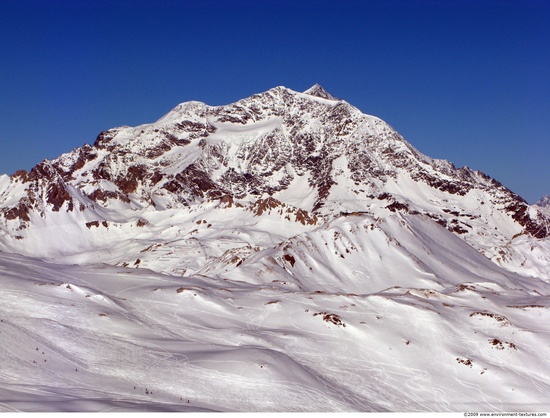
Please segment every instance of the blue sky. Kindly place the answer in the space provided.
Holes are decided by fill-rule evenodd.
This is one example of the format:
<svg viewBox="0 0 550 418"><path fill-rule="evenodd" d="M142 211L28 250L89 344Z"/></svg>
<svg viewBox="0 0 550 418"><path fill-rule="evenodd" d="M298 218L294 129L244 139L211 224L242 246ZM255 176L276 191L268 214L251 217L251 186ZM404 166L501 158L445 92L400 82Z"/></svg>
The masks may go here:
<svg viewBox="0 0 550 418"><path fill-rule="evenodd" d="M154 121L181 102L195 99L211 105L227 104L279 85L302 92L317 82L334 95L389 123L422 153L486 172L531 203L550 191L550 0L459 1L429 0L342 1L192 0L186 1L102 0L0 0L0 173L10 174L95 140L100 131L122 125L132 126Z"/></svg>

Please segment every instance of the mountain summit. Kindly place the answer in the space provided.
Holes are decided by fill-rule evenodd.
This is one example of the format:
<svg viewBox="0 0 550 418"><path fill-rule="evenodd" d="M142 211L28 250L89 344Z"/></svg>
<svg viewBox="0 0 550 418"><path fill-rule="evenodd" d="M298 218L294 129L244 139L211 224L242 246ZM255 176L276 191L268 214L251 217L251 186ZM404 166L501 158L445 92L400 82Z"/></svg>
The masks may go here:
<svg viewBox="0 0 550 418"><path fill-rule="evenodd" d="M541 207L550 207L550 196L546 195L545 195L536 203L534 204Z"/></svg>
<svg viewBox="0 0 550 418"><path fill-rule="evenodd" d="M303 93L305 94L330 100L339 100L333 96L324 89L318 84L316 84L310 88Z"/></svg>
<svg viewBox="0 0 550 418"><path fill-rule="evenodd" d="M537 269L525 271L526 263L509 254L511 240L525 236L528 241L546 238L550 233L549 217L485 174L465 167L457 168L448 161L429 158L418 151L385 122L335 98L317 84L302 94L279 86L225 106L212 107L200 102L184 102L156 122L135 127L119 127L102 132L92 145L85 145L51 161L45 160L28 172L22 171L0 178L0 250L49 257L90 254L86 243L99 248L124 237L122 232L139 222L141 234L156 235L155 222L176 210L196 215L217 208L219 220L227 216L222 208L233 207L256 216L280 211L280 222L298 223L307 229L315 228L339 217L354 214L383 218L395 213L426 217L445 228L497 263L536 276L549 267L539 263ZM99 234L90 226L118 224L116 232L109 228ZM65 245L69 237L80 237L77 247ZM256 246L254 240L246 239L247 246Z"/></svg>

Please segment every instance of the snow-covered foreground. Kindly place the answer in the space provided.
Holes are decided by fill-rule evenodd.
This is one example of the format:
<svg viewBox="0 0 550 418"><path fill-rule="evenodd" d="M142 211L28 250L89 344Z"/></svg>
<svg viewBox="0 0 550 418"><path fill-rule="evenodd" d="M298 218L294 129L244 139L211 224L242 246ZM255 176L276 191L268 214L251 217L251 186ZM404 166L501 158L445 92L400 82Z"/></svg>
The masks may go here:
<svg viewBox="0 0 550 418"><path fill-rule="evenodd" d="M216 279L200 276L176 278L147 270L99 265L80 266L51 264L17 255L0 254L0 411L448 411L463 410L520 411L550 409L549 395L550 301L538 290L476 280L431 289L392 287L391 277L385 290L362 294L330 291L320 284L317 291L305 291L282 281L258 284L232 279Z"/></svg>

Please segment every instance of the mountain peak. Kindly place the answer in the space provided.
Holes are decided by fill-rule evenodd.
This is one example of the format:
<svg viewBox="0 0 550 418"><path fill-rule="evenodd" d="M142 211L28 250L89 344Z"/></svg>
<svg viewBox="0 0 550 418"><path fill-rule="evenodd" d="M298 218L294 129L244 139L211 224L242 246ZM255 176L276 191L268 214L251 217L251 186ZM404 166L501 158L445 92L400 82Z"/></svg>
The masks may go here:
<svg viewBox="0 0 550 418"><path fill-rule="evenodd" d="M317 97L330 100L339 100L326 91L323 87L318 84L315 84L315 85L303 92L306 94Z"/></svg>
<svg viewBox="0 0 550 418"><path fill-rule="evenodd" d="M549 207L550 209L550 195L545 195L536 203L534 204L541 207Z"/></svg>

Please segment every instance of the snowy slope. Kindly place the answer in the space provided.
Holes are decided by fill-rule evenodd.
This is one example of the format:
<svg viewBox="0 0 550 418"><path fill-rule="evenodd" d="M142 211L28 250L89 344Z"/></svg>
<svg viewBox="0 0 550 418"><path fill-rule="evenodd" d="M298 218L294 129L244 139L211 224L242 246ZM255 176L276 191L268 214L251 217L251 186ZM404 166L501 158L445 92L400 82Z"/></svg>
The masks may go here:
<svg viewBox="0 0 550 418"><path fill-rule="evenodd" d="M365 114L316 85L302 94L280 86L226 106L213 107L199 102L184 102L154 123L103 131L92 145L86 145L27 171L0 177L0 352L0 410L47 411L153 410L160 411L522 411L548 410L549 340L550 217L543 204L531 205L481 172L423 155L382 120Z"/></svg>
<svg viewBox="0 0 550 418"><path fill-rule="evenodd" d="M507 411L548 410L548 345L549 301L535 290L506 286L519 277L485 265L484 277L463 276L461 272L439 278L438 284L424 272L402 271L403 277L397 280L391 269L385 283L389 288L369 293L353 293L358 290L351 283L339 283L337 293L333 283L316 282L315 291L303 290L297 278L292 284L287 276L261 285L234 279L217 280L202 276L177 278L146 271L105 266L85 267L53 265L15 255L1 255L0 349L3 357L0 384L0 408L4 411L90 411L121 410L144 411L450 411L473 410ZM394 287L395 282L403 284L410 274L410 284L423 286Z"/></svg>

